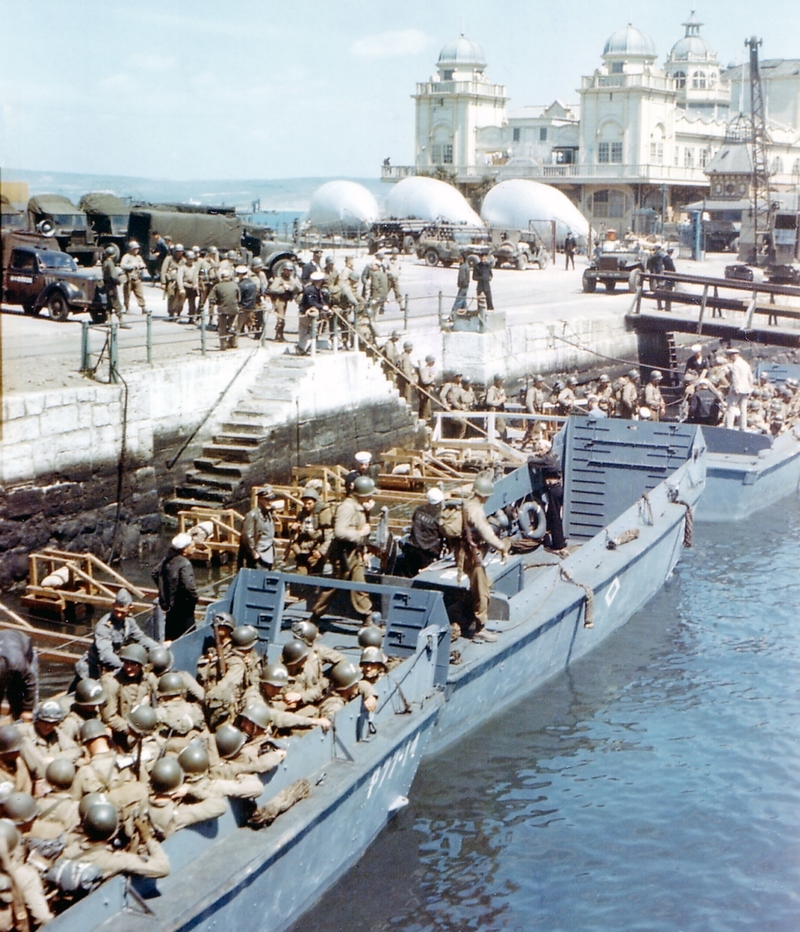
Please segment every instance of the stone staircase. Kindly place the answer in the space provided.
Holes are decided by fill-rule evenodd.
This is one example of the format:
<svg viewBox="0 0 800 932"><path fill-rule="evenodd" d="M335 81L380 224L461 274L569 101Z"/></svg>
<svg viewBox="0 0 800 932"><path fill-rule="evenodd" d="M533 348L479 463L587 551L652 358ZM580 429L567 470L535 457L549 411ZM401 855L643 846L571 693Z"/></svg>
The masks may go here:
<svg viewBox="0 0 800 932"><path fill-rule="evenodd" d="M396 410L391 419L410 430L416 429L416 420L377 364L361 353L342 353L335 355L319 355L315 358L284 355L271 358L257 378L246 391L186 473L184 481L176 487L174 498L163 503L168 515L194 507L228 507L246 499L253 485L268 481L271 476L286 475L299 449L287 448L290 439L295 440L303 455L302 462L315 461L317 439L324 448L327 437L337 435L336 422L343 418L350 422L339 433L357 433L359 407L366 405L390 405Z"/></svg>

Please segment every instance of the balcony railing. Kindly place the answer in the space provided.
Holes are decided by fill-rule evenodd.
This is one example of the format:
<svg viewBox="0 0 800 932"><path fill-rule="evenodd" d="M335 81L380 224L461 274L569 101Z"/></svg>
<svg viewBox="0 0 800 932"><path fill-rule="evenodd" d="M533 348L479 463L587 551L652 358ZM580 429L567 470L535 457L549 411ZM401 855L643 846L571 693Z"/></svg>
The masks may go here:
<svg viewBox="0 0 800 932"><path fill-rule="evenodd" d="M651 164L624 164L608 163L587 165L579 164L563 164L539 166L512 162L504 165L442 165L437 167L454 175L458 181L480 180L486 178L502 180L513 178L523 178L568 183L629 182L669 183L707 185L709 180L703 169ZM387 182L394 182L419 174L432 173L436 167L394 166L382 166L381 179Z"/></svg>
<svg viewBox="0 0 800 932"><path fill-rule="evenodd" d="M675 90L675 84L672 78L665 78L647 74L613 74L607 75L598 74L582 77L582 90L606 88L643 88L659 90Z"/></svg>
<svg viewBox="0 0 800 932"><path fill-rule="evenodd" d="M505 86L475 81L443 81L441 82L417 82L416 96L443 94L479 95L503 99L506 97Z"/></svg>

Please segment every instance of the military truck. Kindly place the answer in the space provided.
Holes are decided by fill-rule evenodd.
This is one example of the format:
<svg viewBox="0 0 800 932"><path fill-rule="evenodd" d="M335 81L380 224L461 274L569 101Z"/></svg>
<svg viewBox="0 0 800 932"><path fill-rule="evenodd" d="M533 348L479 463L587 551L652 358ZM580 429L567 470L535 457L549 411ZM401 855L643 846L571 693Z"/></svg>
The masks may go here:
<svg viewBox="0 0 800 932"><path fill-rule="evenodd" d="M102 273L99 267L80 268L74 258L61 250L56 237L24 232L4 232L2 236L3 298L4 303L21 305L27 315L37 315L46 307L51 318L65 322L71 313L89 312L93 323L105 322L107 314L107 301L102 282Z"/></svg>
<svg viewBox="0 0 800 932"><path fill-rule="evenodd" d="M425 261L428 266L433 267L441 264L449 268L454 262L458 262L465 251L478 253L487 251L490 242L485 228L448 224L428 226L415 245L417 257Z"/></svg>
<svg viewBox="0 0 800 932"><path fill-rule="evenodd" d="M618 282L625 283L631 292L635 292L639 286L645 269L646 255L638 241L618 241L614 231L608 230L604 239L597 244L588 268L584 270L582 278L583 291L587 293L595 293L598 281L604 284L606 292L613 293Z"/></svg>
<svg viewBox="0 0 800 932"><path fill-rule="evenodd" d="M494 256L497 268L508 267L520 270L524 270L535 264L541 271L548 266L549 256L540 239L532 231L524 234L519 231L505 231L491 230L491 254Z"/></svg>
<svg viewBox="0 0 800 932"><path fill-rule="evenodd" d="M60 250L73 256L81 265L88 266L94 265L99 255L98 244L85 212L76 206L65 196L54 194L42 194L30 198L27 207L29 231L55 236Z"/></svg>

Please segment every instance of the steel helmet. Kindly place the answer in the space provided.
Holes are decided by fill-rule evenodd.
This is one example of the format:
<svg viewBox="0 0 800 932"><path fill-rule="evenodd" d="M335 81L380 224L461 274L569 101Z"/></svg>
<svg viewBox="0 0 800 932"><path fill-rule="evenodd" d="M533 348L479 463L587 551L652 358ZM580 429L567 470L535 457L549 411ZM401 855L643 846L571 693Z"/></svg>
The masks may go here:
<svg viewBox="0 0 800 932"><path fill-rule="evenodd" d="M137 735L142 736L152 734L155 730L158 724L157 715L154 709L150 705L140 704L131 710L126 717L126 719L132 731Z"/></svg>
<svg viewBox="0 0 800 932"><path fill-rule="evenodd" d="M82 822L91 806L98 802L105 802L109 801L107 795L103 792L92 792L82 797L79 803L79 816Z"/></svg>
<svg viewBox="0 0 800 932"><path fill-rule="evenodd" d="M139 644L134 643L123 646L119 653L119 657L121 660L135 663L143 667L148 662L148 654L146 649Z"/></svg>
<svg viewBox="0 0 800 932"><path fill-rule="evenodd" d="M181 673L177 671L164 673L159 679L157 688L159 697L169 697L186 694L186 684Z"/></svg>
<svg viewBox="0 0 800 932"><path fill-rule="evenodd" d="M662 380L663 378L662 373L658 370L652 370L650 374L650 380Z"/></svg>
<svg viewBox="0 0 800 932"><path fill-rule="evenodd" d="M116 247L112 245L108 245L104 250L104 254L109 257L116 257L117 253Z"/></svg>
<svg viewBox="0 0 800 932"><path fill-rule="evenodd" d="M137 241L132 239L133 240L130 240L128 244L128 248L129 250L133 250L140 249L140 245Z"/></svg>
<svg viewBox="0 0 800 932"><path fill-rule="evenodd" d="M262 730L266 730L271 722L271 716L269 707L264 702L250 702L243 710L240 714L240 717L246 719L254 724Z"/></svg>
<svg viewBox="0 0 800 932"><path fill-rule="evenodd" d="M66 716L66 712L58 701L51 699L43 702L38 706L34 714L34 720L55 723L59 723L63 721Z"/></svg>
<svg viewBox="0 0 800 932"><path fill-rule="evenodd" d="M179 243L174 246L174 251L179 251L183 252L184 250L184 245L181 243Z"/></svg>
<svg viewBox="0 0 800 932"><path fill-rule="evenodd" d="M174 791L183 783L184 775L179 761L174 757L165 756L155 762L150 773L150 782L153 789L156 793L168 793Z"/></svg>
<svg viewBox="0 0 800 932"><path fill-rule="evenodd" d="M160 676L170 670L174 662L174 658L170 649L162 646L160 646L150 650L148 658L154 674Z"/></svg>
<svg viewBox="0 0 800 932"><path fill-rule="evenodd" d="M20 750L22 743L22 735L17 726L10 724L0 725L0 754L4 754L16 752Z"/></svg>
<svg viewBox="0 0 800 932"><path fill-rule="evenodd" d="M427 492L426 496L428 504L433 505L441 504L444 500L444 493L439 487L431 487Z"/></svg>
<svg viewBox="0 0 800 932"><path fill-rule="evenodd" d="M315 502L319 500L319 496L317 491L312 487L306 487L301 491L300 496L301 500L307 499L311 499L315 501Z"/></svg>
<svg viewBox="0 0 800 932"><path fill-rule="evenodd" d="M94 718L84 722L80 729L80 740L82 744L86 744L100 737L109 737L110 733L105 724L100 718Z"/></svg>
<svg viewBox="0 0 800 932"><path fill-rule="evenodd" d="M291 629L296 638L303 641L311 646L319 635L319 631L317 627L313 622L306 620L300 620L292 624Z"/></svg>
<svg viewBox="0 0 800 932"><path fill-rule="evenodd" d="M96 802L89 808L84 817L83 824L84 831L89 838L96 840L108 840L115 835L119 827L119 816L116 806L109 801L104 802Z"/></svg>
<svg viewBox="0 0 800 932"><path fill-rule="evenodd" d="M368 476L362 475L355 479L353 486L353 490L356 496L360 498L366 498L374 494L376 490L375 482Z"/></svg>
<svg viewBox="0 0 800 932"><path fill-rule="evenodd" d="M553 384L553 392L558 393L562 391L565 386L561 380L556 380Z"/></svg>
<svg viewBox="0 0 800 932"><path fill-rule="evenodd" d="M236 755L246 742L247 738L245 734L237 728L229 724L223 724L215 734L215 741L218 752L221 758L226 759Z"/></svg>
<svg viewBox="0 0 800 932"><path fill-rule="evenodd" d="M193 249L192 251L191 249L186 252L185 257L188 260L193 260L196 258L196 254Z"/></svg>
<svg viewBox="0 0 800 932"><path fill-rule="evenodd" d="M427 354L425 358L426 364L427 362L430 366L431 365L435 363L435 356L431 354Z"/></svg>
<svg viewBox="0 0 800 932"><path fill-rule="evenodd" d="M471 384L471 377L467 375L463 375L465 376L462 376L462 385L467 385Z"/></svg>
<svg viewBox="0 0 800 932"><path fill-rule="evenodd" d="M487 476L478 475L474 481L473 486L473 492L481 496L488 497L494 492L494 485L491 479Z"/></svg>
<svg viewBox="0 0 800 932"><path fill-rule="evenodd" d="M234 261L238 258L235 250L231 250L227 252L226 257L229 261Z"/></svg>
<svg viewBox="0 0 800 932"><path fill-rule="evenodd" d="M231 638L234 648L241 650L251 649L256 643L258 639L258 632L256 628L250 625L244 625L235 628L231 634Z"/></svg>
<svg viewBox="0 0 800 932"><path fill-rule="evenodd" d="M369 647L381 647L383 642L383 634L380 628L374 625L363 626L358 633L358 645L363 649Z"/></svg>
<svg viewBox="0 0 800 932"><path fill-rule="evenodd" d="M49 763L45 772L45 778L48 784L57 789L64 790L71 788L76 774L76 768L74 764L71 760L64 758L56 758Z"/></svg>
<svg viewBox="0 0 800 932"><path fill-rule="evenodd" d="M635 380L640 378L640 374L638 369L632 369L627 372L628 377Z"/></svg>
<svg viewBox="0 0 800 932"><path fill-rule="evenodd" d="M198 741L193 741L183 749L178 756L177 760L185 774L199 775L208 771L210 764L208 753L204 745Z"/></svg>
<svg viewBox="0 0 800 932"><path fill-rule="evenodd" d="M258 257L252 258L251 267L253 269L259 269L263 267L263 261Z"/></svg>
<svg viewBox="0 0 800 932"><path fill-rule="evenodd" d="M311 653L311 646L303 640L296 638L285 643L282 650L281 660L286 667L290 667L299 664Z"/></svg>
<svg viewBox="0 0 800 932"><path fill-rule="evenodd" d="M20 835L16 827L12 821L3 817L0 821L0 836L5 842L9 853L15 849L20 840Z"/></svg>
<svg viewBox="0 0 800 932"><path fill-rule="evenodd" d="M330 672L330 678L335 689L340 690L344 690L349 688L361 680L361 672L358 666L347 660L344 660L337 663Z"/></svg>
<svg viewBox="0 0 800 932"><path fill-rule="evenodd" d="M598 382L604 383L608 383L610 380L609 376L604 373L599 376Z"/></svg>
<svg viewBox="0 0 800 932"><path fill-rule="evenodd" d="M2 816L9 819L16 825L21 825L33 821L37 816L39 809L38 804L30 794L26 792L13 792L2 801Z"/></svg>
<svg viewBox="0 0 800 932"><path fill-rule="evenodd" d="M408 352L412 350L413 350L413 343L409 341L405 341L403 345L403 349Z"/></svg>
<svg viewBox="0 0 800 932"><path fill-rule="evenodd" d="M222 611L214 614L212 621L212 625L215 627L226 627L232 630L236 628L236 621L233 615L228 612Z"/></svg>
<svg viewBox="0 0 800 932"><path fill-rule="evenodd" d="M386 661L386 657L381 648L376 646L370 646L363 649L360 660L360 664L373 663L383 664L385 667Z"/></svg>
<svg viewBox="0 0 800 932"><path fill-rule="evenodd" d="M493 380L495 383L504 381L504 377L501 373L497 373L493 376Z"/></svg>
<svg viewBox="0 0 800 932"><path fill-rule="evenodd" d="M569 386L578 384L578 379L574 376L570 376L567 380L567 385Z"/></svg>
<svg viewBox="0 0 800 932"><path fill-rule="evenodd" d="M260 675L260 682L279 688L283 688L289 685L289 675L288 671L284 665L280 663L266 664L261 670Z"/></svg>
<svg viewBox="0 0 800 932"><path fill-rule="evenodd" d="M75 704L83 706L100 706L105 704L107 700L105 692L101 684L96 680L87 678L79 680L75 689Z"/></svg>

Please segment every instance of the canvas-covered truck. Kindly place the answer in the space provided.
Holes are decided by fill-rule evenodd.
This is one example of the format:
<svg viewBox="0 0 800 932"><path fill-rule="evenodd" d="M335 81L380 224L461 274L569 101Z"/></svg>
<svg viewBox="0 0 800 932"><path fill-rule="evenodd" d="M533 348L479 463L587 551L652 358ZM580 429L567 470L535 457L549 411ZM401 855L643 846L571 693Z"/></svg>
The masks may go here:
<svg viewBox="0 0 800 932"><path fill-rule="evenodd" d="M2 235L3 287L3 303L22 305L25 314L38 315L45 307L53 320L66 321L71 313L88 312L95 323L105 322L107 314L107 304L102 282L102 273L99 267L81 268L72 256L62 251L55 237L23 232L7 232Z"/></svg>

